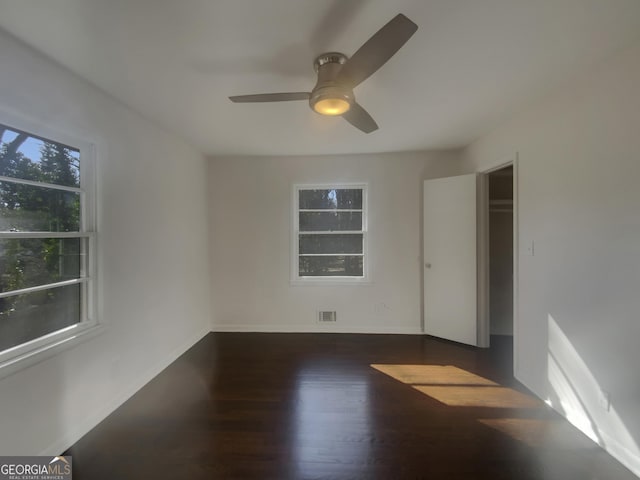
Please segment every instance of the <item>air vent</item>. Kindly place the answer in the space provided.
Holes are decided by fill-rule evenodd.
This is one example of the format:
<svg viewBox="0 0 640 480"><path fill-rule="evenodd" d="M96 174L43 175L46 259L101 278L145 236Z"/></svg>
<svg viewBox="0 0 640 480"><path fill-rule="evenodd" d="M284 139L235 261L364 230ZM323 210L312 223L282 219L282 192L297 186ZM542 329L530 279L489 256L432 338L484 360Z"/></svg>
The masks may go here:
<svg viewBox="0 0 640 480"><path fill-rule="evenodd" d="M332 322L337 322L336 311L319 311L318 320L321 323Z"/></svg>

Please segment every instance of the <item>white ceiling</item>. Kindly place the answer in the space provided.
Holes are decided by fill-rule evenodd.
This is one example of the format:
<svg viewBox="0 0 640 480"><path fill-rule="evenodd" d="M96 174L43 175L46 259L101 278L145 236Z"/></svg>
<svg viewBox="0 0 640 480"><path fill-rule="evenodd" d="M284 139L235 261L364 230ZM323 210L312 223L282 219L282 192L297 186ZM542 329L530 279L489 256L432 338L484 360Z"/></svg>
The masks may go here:
<svg viewBox="0 0 640 480"><path fill-rule="evenodd" d="M587 69L640 38L640 0L117 0L0 0L0 26L153 120L176 132L207 154L266 154L271 155L353 153L454 148L464 146L544 95L548 90L583 74ZM311 63L317 54L335 50L349 55L390 19L401 11L419 25L418 31L390 61L355 90L358 100L378 122L380 129L367 136L340 118L322 117L312 112L305 102L257 104L231 104L227 95L288 91L310 91L316 79Z"/></svg>

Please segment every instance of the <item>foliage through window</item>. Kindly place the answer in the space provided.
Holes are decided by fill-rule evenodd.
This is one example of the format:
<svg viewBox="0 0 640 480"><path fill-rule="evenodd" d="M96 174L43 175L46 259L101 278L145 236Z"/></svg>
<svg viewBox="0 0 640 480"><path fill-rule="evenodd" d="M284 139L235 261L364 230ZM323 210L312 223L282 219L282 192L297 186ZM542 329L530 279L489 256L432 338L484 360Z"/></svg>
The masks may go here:
<svg viewBox="0 0 640 480"><path fill-rule="evenodd" d="M92 267L89 252L92 248L92 195L86 189L85 173L80 149L5 125L0 124L0 352L18 348L79 324L88 323L91 316L89 306L92 279L90 273Z"/></svg>
<svg viewBox="0 0 640 480"><path fill-rule="evenodd" d="M364 185L346 186L299 186L295 188L296 215L294 220L296 250L295 254L296 278L301 280L306 278L323 279L364 279L366 270L365 259L366 225L366 190Z"/></svg>

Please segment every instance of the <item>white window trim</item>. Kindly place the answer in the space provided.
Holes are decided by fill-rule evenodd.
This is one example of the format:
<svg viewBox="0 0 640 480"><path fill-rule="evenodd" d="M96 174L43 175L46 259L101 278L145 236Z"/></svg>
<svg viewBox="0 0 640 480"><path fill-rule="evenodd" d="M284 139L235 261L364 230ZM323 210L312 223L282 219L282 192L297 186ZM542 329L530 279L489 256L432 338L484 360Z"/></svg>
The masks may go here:
<svg viewBox="0 0 640 480"><path fill-rule="evenodd" d="M369 237L368 187L368 183L338 183L308 184L296 184L292 185L290 259L290 285L295 286L328 286L351 285L368 285L372 283L370 275ZM333 233L363 233L363 277L344 276L312 277L299 277L299 243L298 239L299 231L299 190L316 189L348 189L351 188L363 189L363 220L362 231L341 231ZM351 211L348 209L342 209L339 211ZM323 232L312 232L316 234L323 234Z"/></svg>
<svg viewBox="0 0 640 480"><path fill-rule="evenodd" d="M29 119L18 113L0 108L0 123L34 135L77 148L80 152L80 188L61 186L10 178L4 179L15 183L30 184L37 186L75 192L81 194L81 232L0 232L0 238L77 238L86 239L89 252L82 266L82 278L65 282L59 282L44 287L61 286L66 283L82 285L82 299L81 322L0 352L0 379L45 360L101 333L104 329L97 316L98 271L97 266L97 205L96 150L95 143L85 140L78 134L69 134L47 126L36 120ZM43 286L25 288L25 293L43 288Z"/></svg>

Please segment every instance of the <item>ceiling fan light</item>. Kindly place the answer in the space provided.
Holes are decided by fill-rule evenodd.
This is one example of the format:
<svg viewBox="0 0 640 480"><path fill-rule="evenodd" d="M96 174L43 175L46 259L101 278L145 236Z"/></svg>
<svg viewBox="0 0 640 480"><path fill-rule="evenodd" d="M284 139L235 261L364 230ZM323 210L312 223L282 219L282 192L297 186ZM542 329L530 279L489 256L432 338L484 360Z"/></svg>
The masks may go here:
<svg viewBox="0 0 640 480"><path fill-rule="evenodd" d="M335 116L341 115L345 113L349 110L351 105L348 101L343 98L322 98L314 103L313 106L314 111L322 115Z"/></svg>
<svg viewBox="0 0 640 480"><path fill-rule="evenodd" d="M310 107L318 114L329 116L337 116L342 115L349 110L354 100L352 91L340 87L330 82L326 82L315 87L310 96L309 101Z"/></svg>

